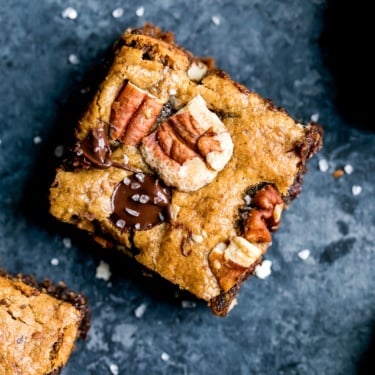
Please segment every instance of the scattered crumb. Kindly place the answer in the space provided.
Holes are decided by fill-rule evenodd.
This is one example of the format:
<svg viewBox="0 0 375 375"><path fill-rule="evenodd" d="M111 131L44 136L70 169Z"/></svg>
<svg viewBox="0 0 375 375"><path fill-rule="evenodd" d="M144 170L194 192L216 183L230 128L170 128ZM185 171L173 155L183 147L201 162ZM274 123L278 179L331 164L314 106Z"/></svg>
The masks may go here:
<svg viewBox="0 0 375 375"><path fill-rule="evenodd" d="M315 113L311 115L310 120L313 122L318 122L319 120L319 115L320 117L319 113Z"/></svg>
<svg viewBox="0 0 375 375"><path fill-rule="evenodd" d="M64 146L60 145L59 145L55 147L54 153L55 157L58 157L59 158L63 156L64 152Z"/></svg>
<svg viewBox="0 0 375 375"><path fill-rule="evenodd" d="M34 144L40 144L42 142L42 138L39 136L35 136L33 139Z"/></svg>
<svg viewBox="0 0 375 375"><path fill-rule="evenodd" d="M147 306L144 302L143 304L139 305L134 311L135 316L138 318L142 318L147 308Z"/></svg>
<svg viewBox="0 0 375 375"><path fill-rule="evenodd" d="M194 301L184 300L180 302L182 303L181 304L182 308L186 308L186 309L190 308L194 308L196 307L196 303Z"/></svg>
<svg viewBox="0 0 375 375"><path fill-rule="evenodd" d="M307 260L309 258L310 254L310 250L308 249L304 249L298 252L298 254L299 258L303 260Z"/></svg>
<svg viewBox="0 0 375 375"><path fill-rule="evenodd" d="M77 11L72 7L67 7L61 14L63 18L73 20L77 19L78 15Z"/></svg>
<svg viewBox="0 0 375 375"><path fill-rule="evenodd" d="M256 266L255 270L255 274L258 278L263 279L264 279L271 275L272 271L271 270L272 265L272 261L268 260L263 260L263 262L259 265Z"/></svg>
<svg viewBox="0 0 375 375"><path fill-rule="evenodd" d="M360 194L361 194L362 190L362 187L359 185L353 185L352 188L352 194L356 196Z"/></svg>
<svg viewBox="0 0 375 375"><path fill-rule="evenodd" d="M354 170L352 166L353 165L348 164L344 166L344 170L346 174L350 175Z"/></svg>
<svg viewBox="0 0 375 375"><path fill-rule="evenodd" d="M144 7L142 6L140 7L136 10L136 14L138 17L142 17L144 14Z"/></svg>
<svg viewBox="0 0 375 375"><path fill-rule="evenodd" d="M329 169L329 165L326 159L323 159L319 160L319 169L321 172L325 172Z"/></svg>
<svg viewBox="0 0 375 375"><path fill-rule="evenodd" d="M221 21L220 17L218 16L213 16L212 15L211 20L215 25L220 25Z"/></svg>
<svg viewBox="0 0 375 375"><path fill-rule="evenodd" d="M76 65L80 63L79 57L75 54L70 54L68 57L68 62L73 65Z"/></svg>
<svg viewBox="0 0 375 375"><path fill-rule="evenodd" d="M161 359L164 361L168 361L170 359L170 355L168 353L164 352L161 354Z"/></svg>
<svg viewBox="0 0 375 375"><path fill-rule="evenodd" d="M50 262L51 264L51 265L55 266L59 265L59 260L56 258L52 258Z"/></svg>
<svg viewBox="0 0 375 375"><path fill-rule="evenodd" d="M63 241L62 241L65 248L71 248L72 244L71 239L69 238L64 238Z"/></svg>
<svg viewBox="0 0 375 375"><path fill-rule="evenodd" d="M115 18L119 18L123 16L124 12L123 8L117 8L113 10L112 13L112 17Z"/></svg>
<svg viewBox="0 0 375 375"><path fill-rule="evenodd" d="M117 375L119 374L119 370L117 365L115 364L110 364L109 367L109 369L112 375Z"/></svg>
<svg viewBox="0 0 375 375"><path fill-rule="evenodd" d="M111 272L110 269L109 264L101 260L97 268L96 269L96 278L101 279L108 281L111 276Z"/></svg>
<svg viewBox="0 0 375 375"><path fill-rule="evenodd" d="M333 177L337 179L343 176L345 172L344 171L343 169L336 169L332 174Z"/></svg>

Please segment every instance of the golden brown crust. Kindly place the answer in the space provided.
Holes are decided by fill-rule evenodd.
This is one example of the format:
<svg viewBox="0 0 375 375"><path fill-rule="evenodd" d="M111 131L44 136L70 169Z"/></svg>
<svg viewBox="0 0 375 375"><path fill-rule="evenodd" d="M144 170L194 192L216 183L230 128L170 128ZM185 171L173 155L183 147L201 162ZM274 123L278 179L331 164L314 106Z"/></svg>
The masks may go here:
<svg viewBox="0 0 375 375"><path fill-rule="evenodd" d="M0 270L0 373L6 375L31 373L36 375L57 374L66 364L74 347L74 343L78 337L85 337L89 327L88 308L86 299L81 295L68 290L64 284L54 285L47 281L38 284L33 277L20 275L12 276Z"/></svg>
<svg viewBox="0 0 375 375"><path fill-rule="evenodd" d="M175 187L171 188L171 199L170 220L147 230L122 231L111 220L113 187L133 172L113 165L106 169L91 168L84 170L67 171L62 168L57 171L55 183L51 188L51 213L61 220L97 234L98 226L106 238L112 237L114 243L137 250L136 260L154 272L207 301L213 301L218 298L229 306L243 279L252 273L254 264L259 261L269 245L269 236L255 242L260 251L252 265L231 267L233 255L239 252L240 256L236 261L246 265L253 256L252 248L235 239L244 236L244 221L252 207L245 201L251 198L249 191L261 184L273 186L277 193L278 215L289 200L297 195L307 159L321 147L321 133L316 125L303 126L295 122L286 112L231 79L228 74L215 68L211 60L199 59L175 44L172 33L164 33L157 27L147 25L143 29L127 30L123 36L121 45L117 50L112 67L76 130L77 141L83 141L92 130L106 124L110 127L112 106L125 82L130 82L140 90L144 90L167 106L172 107L172 114L185 107L194 98L201 97L210 112L217 116L229 133L234 146L230 160L213 180L195 191L184 192ZM143 158L138 146L121 145L111 140L113 159L121 160L125 154L128 164L147 173L155 173ZM211 251L221 242L229 249L221 255L232 259L221 259L228 272L213 270L209 260ZM166 159L171 155L159 153L154 164L166 166L171 163ZM182 148L174 152L182 153L184 144L176 142ZM156 121L155 127L159 126L164 120ZM183 157L179 162L183 163L187 156ZM194 150L194 144L189 146Z"/></svg>

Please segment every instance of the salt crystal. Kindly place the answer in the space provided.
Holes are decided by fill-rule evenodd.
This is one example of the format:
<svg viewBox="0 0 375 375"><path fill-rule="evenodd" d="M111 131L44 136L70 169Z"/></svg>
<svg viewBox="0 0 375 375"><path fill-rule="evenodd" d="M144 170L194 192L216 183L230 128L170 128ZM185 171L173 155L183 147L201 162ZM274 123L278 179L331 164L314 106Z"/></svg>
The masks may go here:
<svg viewBox="0 0 375 375"><path fill-rule="evenodd" d="M144 194L142 194L139 199L139 202L143 204L146 204L150 199L150 197L148 195Z"/></svg>
<svg viewBox="0 0 375 375"><path fill-rule="evenodd" d="M113 10L112 13L113 18L119 18L123 16L124 12L123 8L117 8Z"/></svg>
<svg viewBox="0 0 375 375"><path fill-rule="evenodd" d="M315 113L311 115L310 120L313 122L318 122L319 118L319 113Z"/></svg>
<svg viewBox="0 0 375 375"><path fill-rule="evenodd" d="M138 318L142 318L147 308L147 306L144 302L143 304L139 305L134 311L135 316Z"/></svg>
<svg viewBox="0 0 375 375"><path fill-rule="evenodd" d="M61 145L57 145L54 151L55 158L56 157L58 157L59 158L63 156L64 152L64 147Z"/></svg>
<svg viewBox="0 0 375 375"><path fill-rule="evenodd" d="M116 224L116 228L117 227L121 229L123 229L125 227L126 223L126 221L122 219L118 219L116 222L115 226Z"/></svg>
<svg viewBox="0 0 375 375"><path fill-rule="evenodd" d="M299 258L303 260L307 260L309 258L310 254L310 250L308 249L304 249L298 252L298 254Z"/></svg>
<svg viewBox="0 0 375 375"><path fill-rule="evenodd" d="M75 54L71 54L68 56L68 60L70 64L75 65L79 64L80 62L80 61L77 55Z"/></svg>
<svg viewBox="0 0 375 375"><path fill-rule="evenodd" d="M59 260L56 258L52 258L50 262L52 264L50 265L57 266L59 264Z"/></svg>
<svg viewBox="0 0 375 375"><path fill-rule="evenodd" d="M344 170L346 174L350 175L354 170L355 169L351 166L353 165L348 164L344 166Z"/></svg>
<svg viewBox="0 0 375 375"><path fill-rule="evenodd" d="M64 238L63 241L62 241L65 248L71 248L72 244L71 239L69 238Z"/></svg>
<svg viewBox="0 0 375 375"><path fill-rule="evenodd" d="M72 7L67 7L62 13L62 17L66 19L75 20L78 16L78 14L76 10Z"/></svg>
<svg viewBox="0 0 375 375"><path fill-rule="evenodd" d="M164 361L168 361L170 359L170 355L168 353L164 352L161 354L161 359Z"/></svg>
<svg viewBox="0 0 375 375"><path fill-rule="evenodd" d="M142 6L140 7L136 10L136 14L138 17L142 17L144 14L144 7Z"/></svg>
<svg viewBox="0 0 375 375"><path fill-rule="evenodd" d="M362 187L359 185L353 185L352 188L352 194L356 196L360 194L361 194L362 190Z"/></svg>
<svg viewBox="0 0 375 375"><path fill-rule="evenodd" d="M34 144L40 144L42 142L42 138L39 136L35 136L33 139Z"/></svg>
<svg viewBox="0 0 375 375"><path fill-rule="evenodd" d="M129 215L137 217L140 215L140 212L129 208L125 208L125 210Z"/></svg>
<svg viewBox="0 0 375 375"><path fill-rule="evenodd" d="M111 276L111 272L110 269L109 264L101 260L97 268L96 269L96 278L101 279L108 281Z"/></svg>
<svg viewBox="0 0 375 375"><path fill-rule="evenodd" d="M212 16L211 18L212 22L216 25L220 25L221 21L220 17L218 16Z"/></svg>
<svg viewBox="0 0 375 375"><path fill-rule="evenodd" d="M268 260L264 260L261 264L256 266L255 270L255 274L258 278L263 279L264 279L271 275L272 271L271 272L272 261Z"/></svg>
<svg viewBox="0 0 375 375"><path fill-rule="evenodd" d="M327 161L328 160L322 159L320 160L319 161L319 168L321 172L325 172L329 169L329 165Z"/></svg>
<svg viewBox="0 0 375 375"><path fill-rule="evenodd" d="M115 364L110 364L109 367L109 369L112 375L117 375L119 374L119 370L117 365Z"/></svg>

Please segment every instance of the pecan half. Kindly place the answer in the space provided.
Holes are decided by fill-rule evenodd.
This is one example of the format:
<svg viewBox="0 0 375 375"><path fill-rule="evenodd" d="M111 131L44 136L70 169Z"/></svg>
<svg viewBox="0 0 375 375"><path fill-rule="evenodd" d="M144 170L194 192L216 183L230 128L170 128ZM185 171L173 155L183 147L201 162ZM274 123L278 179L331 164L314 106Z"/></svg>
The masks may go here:
<svg viewBox="0 0 375 375"><path fill-rule="evenodd" d="M251 201L252 208L246 220L245 224L244 237L249 241L253 243L271 242L271 232L275 231L280 225L281 214L284 207L283 201L280 195L272 185L266 185L255 194Z"/></svg>
<svg viewBox="0 0 375 375"><path fill-rule="evenodd" d="M233 143L230 135L226 127L216 115L208 109L203 98L199 95L192 99L189 103L166 121L154 132L144 138L141 147L142 154L147 164L157 172L167 185L174 186L179 190L187 192L197 190L209 183L215 178L218 172L222 170L231 158L233 151Z"/></svg>
<svg viewBox="0 0 375 375"><path fill-rule="evenodd" d="M215 246L211 251L208 258L209 264L210 267L217 280L220 287L223 291L227 291L235 285L238 281L242 279L243 275L247 273L250 268L255 266L261 261L262 253L261 249L252 244L242 237L237 236L231 239L228 245L222 242Z"/></svg>
<svg viewBox="0 0 375 375"><path fill-rule="evenodd" d="M147 135L156 121L163 107L163 103L157 98L137 87L130 82L127 82L112 105L111 118L110 117L111 129L111 138L115 140L119 140L124 144L133 146L139 144L143 137Z"/></svg>

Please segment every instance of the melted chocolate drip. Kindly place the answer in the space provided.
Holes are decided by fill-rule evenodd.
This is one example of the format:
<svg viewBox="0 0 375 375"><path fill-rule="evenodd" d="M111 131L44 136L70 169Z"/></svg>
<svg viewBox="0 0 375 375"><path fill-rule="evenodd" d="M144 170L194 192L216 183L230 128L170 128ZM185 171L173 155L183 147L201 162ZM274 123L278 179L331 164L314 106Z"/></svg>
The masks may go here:
<svg viewBox="0 0 375 375"><path fill-rule="evenodd" d="M141 173L136 173L125 178L122 182L118 184L114 191L112 198L112 205L113 211L111 219L118 229L125 230L131 230L129 229L142 230L149 229L154 226L166 221L170 219L170 192L162 183L159 179L155 179L152 175Z"/></svg>
<svg viewBox="0 0 375 375"><path fill-rule="evenodd" d="M87 166L94 165L99 168L107 168L112 165L111 158L111 150L105 128L103 127L95 129L92 129L87 137L81 141L76 142L75 152L77 156L80 160L82 164Z"/></svg>

